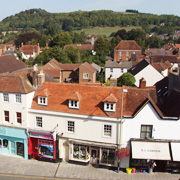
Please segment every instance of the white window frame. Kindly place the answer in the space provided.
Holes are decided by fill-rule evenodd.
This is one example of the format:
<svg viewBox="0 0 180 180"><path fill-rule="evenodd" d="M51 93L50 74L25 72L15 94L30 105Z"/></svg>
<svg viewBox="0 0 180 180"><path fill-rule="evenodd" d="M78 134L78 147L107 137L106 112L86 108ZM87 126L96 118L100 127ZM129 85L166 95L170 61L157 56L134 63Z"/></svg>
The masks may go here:
<svg viewBox="0 0 180 180"><path fill-rule="evenodd" d="M79 101L71 100L69 100L69 108L78 109L79 109Z"/></svg>
<svg viewBox="0 0 180 180"><path fill-rule="evenodd" d="M3 102L9 102L9 93L3 93Z"/></svg>
<svg viewBox="0 0 180 180"><path fill-rule="evenodd" d="M36 116L35 123L35 127L38 128L43 128L43 118L39 116ZM38 125L38 123L41 123L41 125ZM41 120L41 122L37 122L40 120Z"/></svg>
<svg viewBox="0 0 180 180"><path fill-rule="evenodd" d="M106 137L111 138L112 136L112 125L110 124L103 124L103 137ZM108 133L109 130L110 134L110 135L105 134ZM106 131L108 132L105 132Z"/></svg>
<svg viewBox="0 0 180 180"><path fill-rule="evenodd" d="M42 96L38 96L38 105L47 105L47 97Z"/></svg>
<svg viewBox="0 0 180 180"><path fill-rule="evenodd" d="M104 102L104 111L115 112L116 110L116 103L114 103Z"/></svg>
<svg viewBox="0 0 180 180"><path fill-rule="evenodd" d="M20 94L15 94L15 102L18 103L22 103L22 95Z"/></svg>
<svg viewBox="0 0 180 180"><path fill-rule="evenodd" d="M122 52L121 51L119 52L120 56L122 56Z"/></svg>
<svg viewBox="0 0 180 180"><path fill-rule="evenodd" d="M83 73L83 79L89 79L89 73Z"/></svg>
<svg viewBox="0 0 180 180"><path fill-rule="evenodd" d="M127 50L126 55L127 56L129 56L129 52Z"/></svg>
<svg viewBox="0 0 180 180"><path fill-rule="evenodd" d="M67 133L75 133L75 121L69 120L67 120L67 128L66 129ZM71 129L72 127L73 131L69 130L70 127ZM74 126L71 126L71 122L73 125Z"/></svg>
<svg viewBox="0 0 180 180"><path fill-rule="evenodd" d="M113 73L113 68L110 68L110 72Z"/></svg>

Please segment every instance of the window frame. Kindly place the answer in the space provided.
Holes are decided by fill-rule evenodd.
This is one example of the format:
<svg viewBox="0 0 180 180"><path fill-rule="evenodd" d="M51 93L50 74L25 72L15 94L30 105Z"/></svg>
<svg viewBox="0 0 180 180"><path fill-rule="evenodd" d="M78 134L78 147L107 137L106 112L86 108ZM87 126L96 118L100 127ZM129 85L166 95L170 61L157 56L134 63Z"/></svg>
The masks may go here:
<svg viewBox="0 0 180 180"><path fill-rule="evenodd" d="M9 102L9 93L3 93L3 102ZM6 94L7 96L8 97L5 96ZM7 97L7 101L6 99Z"/></svg>
<svg viewBox="0 0 180 180"><path fill-rule="evenodd" d="M6 123L10 123L10 115L9 111L4 111L4 122ZM6 112L8 112L8 115L6 115ZM6 118L8 118L8 121L6 121Z"/></svg>
<svg viewBox="0 0 180 180"><path fill-rule="evenodd" d="M16 123L18 124L22 124L22 113L20 112L16 112ZM20 114L20 117L17 115ZM20 119L20 122L17 121Z"/></svg>
<svg viewBox="0 0 180 180"><path fill-rule="evenodd" d="M67 133L75 133L75 121L69 120L67 120L67 130L66 128ZM73 125L71 125L68 123L73 123ZM72 128L72 130L69 130L69 128Z"/></svg>
<svg viewBox="0 0 180 180"><path fill-rule="evenodd" d="M79 101L73 100L69 100L69 108L74 109L79 109Z"/></svg>
<svg viewBox="0 0 180 180"><path fill-rule="evenodd" d="M113 73L113 68L110 68L110 72Z"/></svg>
<svg viewBox="0 0 180 180"><path fill-rule="evenodd" d="M43 118L39 116L36 116L35 127L38 128L43 128ZM41 123L41 125L38 125L38 123ZM41 120L41 122L37 122L40 120Z"/></svg>
<svg viewBox="0 0 180 180"><path fill-rule="evenodd" d="M119 54L121 57L123 53L122 52L121 50L119 53Z"/></svg>
<svg viewBox="0 0 180 180"><path fill-rule="evenodd" d="M129 52L127 50L126 55L127 56L129 56Z"/></svg>
<svg viewBox="0 0 180 180"><path fill-rule="evenodd" d="M47 105L48 104L47 101L47 97L43 96L38 96L38 105Z"/></svg>
<svg viewBox="0 0 180 180"><path fill-rule="evenodd" d="M22 104L22 95L20 94L15 94L15 102L20 104L21 102Z"/></svg>
<svg viewBox="0 0 180 180"><path fill-rule="evenodd" d="M104 102L104 111L109 112L115 112L116 110L116 103ZM113 108L112 109L112 107L113 107Z"/></svg>
<svg viewBox="0 0 180 180"><path fill-rule="evenodd" d="M112 138L112 125L110 124L103 124L103 137L110 138ZM106 135L109 133L110 131L110 135ZM111 127L110 128L110 129L107 128ZM106 129L106 133L105 131Z"/></svg>
<svg viewBox="0 0 180 180"><path fill-rule="evenodd" d="M89 73L83 73L83 79L89 79ZM87 78L86 76L87 74Z"/></svg>
<svg viewBox="0 0 180 180"><path fill-rule="evenodd" d="M154 125L146 125L142 124L141 127L140 134L140 138L146 139L151 138L152 138L153 126ZM144 126L146 129L147 130L142 130L143 128ZM148 133L150 133L150 137L147 136ZM150 130L149 132L147 128L150 128ZM144 134L145 132L145 136L142 136L142 134Z"/></svg>

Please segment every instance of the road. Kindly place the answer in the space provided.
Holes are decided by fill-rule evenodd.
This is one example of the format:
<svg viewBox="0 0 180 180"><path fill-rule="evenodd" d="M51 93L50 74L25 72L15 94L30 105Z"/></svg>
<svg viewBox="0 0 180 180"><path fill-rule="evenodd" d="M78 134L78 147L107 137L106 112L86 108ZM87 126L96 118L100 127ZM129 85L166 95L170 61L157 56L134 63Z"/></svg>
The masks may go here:
<svg viewBox="0 0 180 180"><path fill-rule="evenodd" d="M0 180L76 180L74 179L70 179L58 178L44 177L29 176L17 175L12 175L4 174L0 174Z"/></svg>

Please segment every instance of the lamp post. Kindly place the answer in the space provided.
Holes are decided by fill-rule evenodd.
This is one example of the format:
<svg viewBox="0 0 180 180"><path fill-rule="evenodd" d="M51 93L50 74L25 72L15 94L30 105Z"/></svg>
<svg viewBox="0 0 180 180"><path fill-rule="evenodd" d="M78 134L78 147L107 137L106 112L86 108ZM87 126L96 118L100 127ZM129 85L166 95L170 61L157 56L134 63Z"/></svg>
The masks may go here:
<svg viewBox="0 0 180 180"><path fill-rule="evenodd" d="M119 138L118 149L121 148L122 144L122 140L123 132L122 134L123 128L123 122L124 124L123 119L123 107L124 93L128 92L128 90L123 88L122 89L122 94L121 109L121 114L119 126L120 126L119 129L120 133L119 134ZM120 158L118 158L118 173L120 170Z"/></svg>

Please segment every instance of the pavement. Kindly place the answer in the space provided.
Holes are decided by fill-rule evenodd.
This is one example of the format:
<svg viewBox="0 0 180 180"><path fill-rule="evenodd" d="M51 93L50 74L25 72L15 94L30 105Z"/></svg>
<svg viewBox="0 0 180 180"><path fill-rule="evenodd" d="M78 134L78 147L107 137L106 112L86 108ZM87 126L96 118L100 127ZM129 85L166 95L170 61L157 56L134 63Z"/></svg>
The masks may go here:
<svg viewBox="0 0 180 180"><path fill-rule="evenodd" d="M116 171L107 169L105 168L100 168L94 167L91 165L83 165L73 164L65 162L56 163L46 162L34 160L27 160L23 158L8 155L4 155L0 154L0 174L20 175L24 176L37 177L47 177L56 178L82 180L179 180L180 178L180 174L162 173L151 173L153 174L145 173L140 173L128 174L124 172L121 172L121 170L118 174Z"/></svg>

